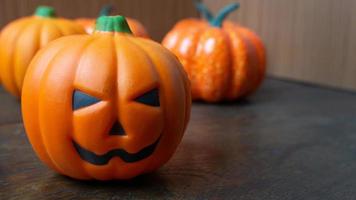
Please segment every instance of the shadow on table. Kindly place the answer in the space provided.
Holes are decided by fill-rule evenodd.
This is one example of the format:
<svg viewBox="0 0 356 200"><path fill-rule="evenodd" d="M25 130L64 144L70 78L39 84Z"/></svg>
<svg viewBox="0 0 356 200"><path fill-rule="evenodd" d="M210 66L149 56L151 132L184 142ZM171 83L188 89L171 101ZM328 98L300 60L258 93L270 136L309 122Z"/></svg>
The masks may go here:
<svg viewBox="0 0 356 200"><path fill-rule="evenodd" d="M201 105L210 105L227 106L233 106L231 105L238 106L248 106L253 104L253 100L252 102L251 98L247 97L248 98L244 98L232 101L225 101L213 103L211 103L200 100L193 101L194 104Z"/></svg>
<svg viewBox="0 0 356 200"><path fill-rule="evenodd" d="M91 187L95 188L106 187L104 188L118 187L118 186L123 188L128 187L126 188L135 187L144 187L151 186L153 182L160 185L164 183L164 181L160 175L159 173L155 172L152 173L144 174L129 180L113 180L107 181L91 180L87 181L83 180L77 180L66 176L60 175L59 174L55 176L53 176L57 179L61 179L64 181L70 182L74 184L79 184L86 187L90 188Z"/></svg>
<svg viewBox="0 0 356 200"><path fill-rule="evenodd" d="M141 198L165 198L173 196L171 192L167 187L166 181L158 172L142 175L130 180L122 181L95 181L97 180L86 181L76 180L59 174L55 174L47 179L41 188L42 193L41 196L47 199L52 199L52 197L59 198L63 197L71 199L112 199Z"/></svg>

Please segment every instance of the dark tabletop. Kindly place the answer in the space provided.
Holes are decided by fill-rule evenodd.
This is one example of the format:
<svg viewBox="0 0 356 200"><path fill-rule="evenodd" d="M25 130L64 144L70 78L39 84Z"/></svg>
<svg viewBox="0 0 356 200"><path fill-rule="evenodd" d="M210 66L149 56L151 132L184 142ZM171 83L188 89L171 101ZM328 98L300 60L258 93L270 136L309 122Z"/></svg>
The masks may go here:
<svg viewBox="0 0 356 200"><path fill-rule="evenodd" d="M19 102L0 89L0 199L138 199L237 199L241 200L254 199L279 199L284 200L293 199L343 199L356 199L356 94L277 80L269 79L255 95L245 100L230 104L211 105L200 103L193 104L191 121L182 142L173 158L163 167L154 173L142 176L130 181L116 182L77 181L57 174L46 167L37 159L28 142L22 125Z"/></svg>

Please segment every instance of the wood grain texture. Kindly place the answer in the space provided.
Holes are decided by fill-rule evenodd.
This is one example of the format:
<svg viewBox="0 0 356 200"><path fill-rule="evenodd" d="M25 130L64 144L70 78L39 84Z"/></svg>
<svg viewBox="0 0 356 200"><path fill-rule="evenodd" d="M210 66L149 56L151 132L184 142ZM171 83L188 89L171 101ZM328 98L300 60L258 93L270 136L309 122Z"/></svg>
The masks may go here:
<svg viewBox="0 0 356 200"><path fill-rule="evenodd" d="M35 199L121 199L198 199L279 200L313 199L342 200L354 200L356 196L356 137L355 133L356 93L349 93L268 79L259 91L247 100L228 104L214 105L195 103L192 108L191 120L182 141L172 159L164 166L154 173L141 176L130 181L90 182L78 181L59 175L42 164L33 151L26 137L22 122L14 123L0 117L0 199ZM0 111L9 109L8 115L15 119L18 114L19 106L0 90Z"/></svg>
<svg viewBox="0 0 356 200"><path fill-rule="evenodd" d="M3 26L12 20L22 16L31 15L38 5L49 5L55 7L59 16L71 18L86 17L96 17L102 5L107 4L111 4L115 6L116 10L115 14L119 14L135 18L141 21L147 28L152 37L159 42L167 31L168 32L177 21L181 18L199 16L194 7L191 0L177 0L173 1L159 0L82 0L0 0L0 26Z"/></svg>
<svg viewBox="0 0 356 200"><path fill-rule="evenodd" d="M240 0L241 6L239 11L231 15L231 19L254 30L262 37L266 44L268 52L268 72L270 75L320 84L348 89L356 90L356 11L356 0L342 0L338 1L332 0ZM204 0L215 12L228 3L237 2L232 0Z"/></svg>

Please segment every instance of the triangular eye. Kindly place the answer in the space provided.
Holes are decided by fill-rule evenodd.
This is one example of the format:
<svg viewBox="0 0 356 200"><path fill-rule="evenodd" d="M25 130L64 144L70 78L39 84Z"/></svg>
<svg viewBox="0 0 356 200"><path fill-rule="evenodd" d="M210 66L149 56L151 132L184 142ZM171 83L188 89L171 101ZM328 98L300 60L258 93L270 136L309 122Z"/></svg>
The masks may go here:
<svg viewBox="0 0 356 200"><path fill-rule="evenodd" d="M72 106L73 110L75 110L92 105L99 102L100 100L94 97L77 90L75 90L73 94Z"/></svg>
<svg viewBox="0 0 356 200"><path fill-rule="evenodd" d="M151 106L155 106L156 107L160 106L159 95L159 91L158 89L154 89L142 95L135 99L136 103L137 102Z"/></svg>

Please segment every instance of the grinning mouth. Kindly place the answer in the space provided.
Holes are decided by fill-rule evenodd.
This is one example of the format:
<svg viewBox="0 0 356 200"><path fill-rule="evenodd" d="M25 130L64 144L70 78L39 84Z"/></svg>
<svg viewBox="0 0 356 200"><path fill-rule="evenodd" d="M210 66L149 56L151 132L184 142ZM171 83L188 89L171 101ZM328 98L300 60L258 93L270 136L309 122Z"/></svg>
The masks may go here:
<svg viewBox="0 0 356 200"><path fill-rule="evenodd" d="M157 145L160 140L160 136L154 143L145 147L138 152L136 153L130 153L126 151L123 149L114 149L102 155L98 155L82 147L73 140L73 144L76 150L82 159L94 165L105 165L114 157L119 157L124 161L128 163L131 163L139 161L144 159L151 155L154 151Z"/></svg>

